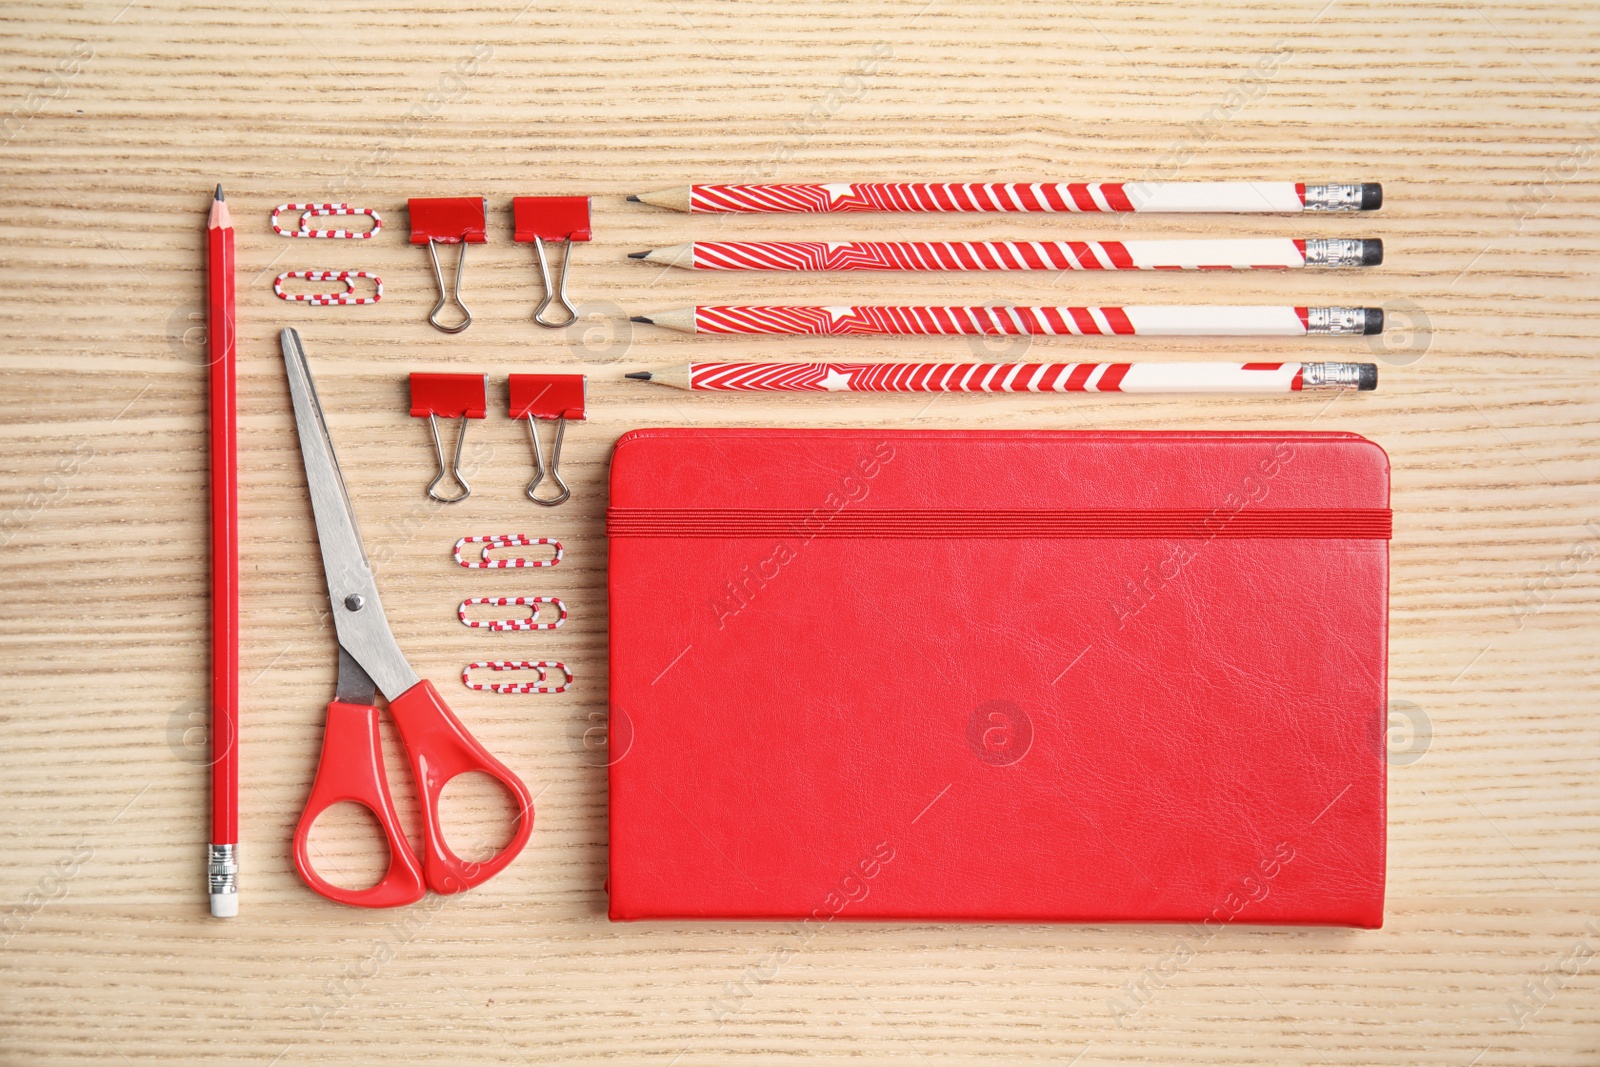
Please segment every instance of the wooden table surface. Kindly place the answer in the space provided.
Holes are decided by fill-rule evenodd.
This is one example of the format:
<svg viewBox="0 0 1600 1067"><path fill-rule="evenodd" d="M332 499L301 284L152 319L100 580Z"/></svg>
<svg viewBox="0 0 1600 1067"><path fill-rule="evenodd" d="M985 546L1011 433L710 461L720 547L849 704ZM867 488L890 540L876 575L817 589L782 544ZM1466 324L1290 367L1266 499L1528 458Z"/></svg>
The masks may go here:
<svg viewBox="0 0 1600 1067"><path fill-rule="evenodd" d="M127 1063L778 1063L1594 1064L1600 1061L1600 685L1600 372L1596 371L1598 9L1591 3L1046 3L957 0L767 3L185 4L175 0L18 1L0 19L4 45L0 508L5 624L0 634L0 1059L8 1064ZM774 974L763 962L787 934L778 924L608 924L606 874L604 480L611 443L629 427L771 425L809 426L1340 429L1367 434L1393 457L1389 906L1381 932L1231 926L1204 942L1181 927L832 926ZM336 653L275 334L301 329L397 637L417 667L539 795L534 841L509 871L472 893L386 914L335 907L302 887L287 848L314 767ZM1380 391L1342 398L874 397L706 398L622 381L624 371L699 357L1295 358L1312 349L1379 361ZM1168 233L1383 236L1383 267L1339 274L699 275L628 261L625 252L700 236L1128 236ZM692 217L624 202L629 191L741 179L1381 179L1387 205L1366 217ZM989 303L1344 303L1384 305L1393 328L1372 342L875 339L695 339L627 322L625 316L702 302ZM209 919L201 874L206 824L207 579L203 217L218 180L238 221L243 657L242 915ZM432 460L425 426L407 415L405 375L415 369L487 371L499 409L508 371L587 373L590 417L566 435L570 504L547 513L519 497L532 464L524 429L497 412L472 428L473 497L449 509L422 499ZM423 324L434 296L424 254L404 242L407 196L487 195L492 243L472 251L465 288L478 323L456 338ZM596 239L577 249L570 282L584 321L562 332L529 323L539 290L530 248L511 242L510 197L591 194ZM373 242L288 241L267 226L273 204L314 199L376 206L389 228ZM518 531L562 539L567 559L556 571L462 572L448 556L459 535ZM454 620L463 595L561 594L572 621L554 634L487 634ZM366 267L384 276L385 301L369 308L310 308L273 298L279 270ZM564 659L578 680L564 696L468 693L451 679L468 659ZM317 840L327 865L357 879L377 860L343 821ZM449 812L468 838L489 838L504 817L493 798L464 791Z"/></svg>

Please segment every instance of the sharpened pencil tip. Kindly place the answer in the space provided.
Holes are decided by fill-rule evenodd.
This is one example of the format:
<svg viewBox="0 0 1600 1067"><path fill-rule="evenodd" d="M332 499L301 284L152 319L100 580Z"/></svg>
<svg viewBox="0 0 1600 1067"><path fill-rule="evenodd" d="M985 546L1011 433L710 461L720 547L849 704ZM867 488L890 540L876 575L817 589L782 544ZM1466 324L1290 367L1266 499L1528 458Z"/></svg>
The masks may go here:
<svg viewBox="0 0 1600 1067"><path fill-rule="evenodd" d="M637 259L644 259L650 254L649 250L632 253L628 253L628 258Z"/></svg>
<svg viewBox="0 0 1600 1067"><path fill-rule="evenodd" d="M225 198L222 187L219 183L216 187L214 196L214 200L219 201L224 201Z"/></svg>
<svg viewBox="0 0 1600 1067"><path fill-rule="evenodd" d="M649 381L652 379L652 372L648 371L626 372L625 377L632 380Z"/></svg>
<svg viewBox="0 0 1600 1067"><path fill-rule="evenodd" d="M629 195L625 198L627 202L641 203L642 202L637 195Z"/></svg>
<svg viewBox="0 0 1600 1067"><path fill-rule="evenodd" d="M649 324L654 324L654 320L648 317L642 316L631 316L630 321L638 323Z"/></svg>

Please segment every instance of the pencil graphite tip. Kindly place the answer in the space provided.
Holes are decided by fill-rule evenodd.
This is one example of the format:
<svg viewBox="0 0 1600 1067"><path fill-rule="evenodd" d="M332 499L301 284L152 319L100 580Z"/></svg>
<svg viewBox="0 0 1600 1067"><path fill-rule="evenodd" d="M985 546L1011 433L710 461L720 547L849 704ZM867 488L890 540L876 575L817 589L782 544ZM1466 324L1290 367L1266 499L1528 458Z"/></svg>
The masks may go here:
<svg viewBox="0 0 1600 1067"><path fill-rule="evenodd" d="M640 251L641 252L628 253L628 258L637 259L646 259L650 254L650 250Z"/></svg>
<svg viewBox="0 0 1600 1067"><path fill-rule="evenodd" d="M625 377L633 380L650 381L653 376L651 371L639 371L626 373Z"/></svg>
<svg viewBox="0 0 1600 1067"><path fill-rule="evenodd" d="M216 187L214 195L214 200L219 201L224 201L225 198L222 187L219 183Z"/></svg>
<svg viewBox="0 0 1600 1067"><path fill-rule="evenodd" d="M631 316L629 321L646 324L654 324L654 320L645 316Z"/></svg>
<svg viewBox="0 0 1600 1067"><path fill-rule="evenodd" d="M641 199L636 195L629 195L625 198L627 202L642 203Z"/></svg>

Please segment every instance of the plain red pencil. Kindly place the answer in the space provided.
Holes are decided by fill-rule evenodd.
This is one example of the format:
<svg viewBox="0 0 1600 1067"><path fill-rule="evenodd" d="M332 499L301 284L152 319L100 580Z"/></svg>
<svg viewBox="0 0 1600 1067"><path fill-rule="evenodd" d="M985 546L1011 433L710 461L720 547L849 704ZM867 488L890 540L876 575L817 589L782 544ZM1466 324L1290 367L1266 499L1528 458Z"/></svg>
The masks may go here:
<svg viewBox="0 0 1600 1067"><path fill-rule="evenodd" d="M207 867L211 914L216 917L237 916L239 742L238 673L238 572L236 436L236 331L234 261L234 230L221 186L216 186L207 228L208 272L209 419L211 554L211 693L212 697L211 828Z"/></svg>

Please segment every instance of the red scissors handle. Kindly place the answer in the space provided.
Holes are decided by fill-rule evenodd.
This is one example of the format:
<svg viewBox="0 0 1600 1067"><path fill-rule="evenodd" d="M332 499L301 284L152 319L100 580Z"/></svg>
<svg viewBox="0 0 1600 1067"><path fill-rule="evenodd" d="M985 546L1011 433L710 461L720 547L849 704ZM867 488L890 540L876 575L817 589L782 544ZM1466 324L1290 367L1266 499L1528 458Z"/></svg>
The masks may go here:
<svg viewBox="0 0 1600 1067"><path fill-rule="evenodd" d="M388 703L391 713L411 762L423 811L424 863L428 886L441 895L458 893L487 881L515 859L530 838L534 816L532 796L523 782L479 743L458 720L429 681L423 680ZM479 771L499 781L514 796L519 811L511 839L493 858L483 862L462 860L446 845L440 824L439 801L443 788L451 779L470 771Z"/></svg>
<svg viewBox="0 0 1600 1067"><path fill-rule="evenodd" d="M426 894L422 869L403 833L387 782L378 727L378 712L374 706L333 701L328 707L323 744L313 788L294 835L294 861L299 874L312 889L331 900L348 905L377 908L414 904ZM342 888L323 879L313 868L308 850L311 827L326 809L343 802L353 802L367 808L377 819L385 835L391 856L387 872L375 886L357 890Z"/></svg>
<svg viewBox="0 0 1600 1067"><path fill-rule="evenodd" d="M293 841L296 867L305 882L319 894L342 904L375 908L401 906L420 901L428 887L441 894L459 893L493 877L517 856L530 838L534 814L531 796L523 782L480 745L453 714L431 683L423 679L388 705L414 772L423 811L424 860L420 864L405 836L387 784L375 706L331 702L318 771ZM350 801L370 809L382 828L390 850L389 870L375 886L358 890L344 889L325 880L314 871L309 854L309 833L314 822L329 806ZM439 801L444 787L454 776L477 770L497 779L515 798L519 812L511 840L491 859L482 863L460 859L446 844L440 823Z"/></svg>

